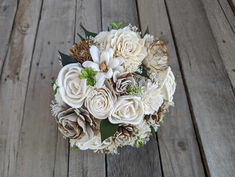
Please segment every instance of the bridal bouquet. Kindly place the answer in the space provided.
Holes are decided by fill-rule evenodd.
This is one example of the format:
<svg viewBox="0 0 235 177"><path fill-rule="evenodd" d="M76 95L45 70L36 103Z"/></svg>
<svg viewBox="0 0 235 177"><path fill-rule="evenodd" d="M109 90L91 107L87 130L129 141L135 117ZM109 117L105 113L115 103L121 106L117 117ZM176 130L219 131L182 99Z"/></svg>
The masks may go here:
<svg viewBox="0 0 235 177"><path fill-rule="evenodd" d="M52 101L51 108L59 129L64 136L70 139L71 146L84 150L90 149L96 152L109 153L116 153L118 148L126 145L130 145L136 147L143 146L149 139L152 134L156 139L156 132L162 121L165 113L170 105L173 105L173 96L176 87L175 78L168 64L169 57L166 46L162 41L147 32L142 36L138 29L130 25L120 29L121 23L118 25L112 22L111 25L112 29L98 34L90 32L81 25L85 33L85 37L79 34L81 41L73 45L68 56L60 52L60 59L62 66L57 78L53 83L55 100Z"/></svg>

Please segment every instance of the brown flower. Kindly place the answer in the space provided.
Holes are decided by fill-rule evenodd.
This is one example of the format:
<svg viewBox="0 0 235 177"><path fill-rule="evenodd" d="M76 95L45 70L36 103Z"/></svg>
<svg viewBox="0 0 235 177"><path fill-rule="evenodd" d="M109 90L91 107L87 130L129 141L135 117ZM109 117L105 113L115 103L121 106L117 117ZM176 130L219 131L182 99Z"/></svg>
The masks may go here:
<svg viewBox="0 0 235 177"><path fill-rule="evenodd" d="M78 61L78 62L83 63L85 61L91 61L92 59L90 55L89 48L90 48L89 45L93 42L90 40L83 40L79 42L74 44L70 50L71 54L68 55L70 56Z"/></svg>
<svg viewBox="0 0 235 177"><path fill-rule="evenodd" d="M167 105L168 105L167 101L164 101L162 105L161 106L158 111L154 112L154 114L152 115L146 115L145 118L148 124L152 125L156 125L158 126L163 119L165 113L167 109Z"/></svg>
<svg viewBox="0 0 235 177"><path fill-rule="evenodd" d="M135 79L134 79L132 74L130 73L124 73L118 76L115 76L115 74L112 80L113 88L113 89L116 94L121 94L121 95L126 93L129 87L130 88L134 88L136 84Z"/></svg>
<svg viewBox="0 0 235 177"><path fill-rule="evenodd" d="M149 72L153 72L151 71L152 69L153 71L158 70L164 70L168 67L169 57L169 55L166 46L163 41L162 41L157 38L153 38L155 37L149 36L152 37L152 41L150 40L149 42L147 39L145 46L146 44L148 54L144 60L143 63L147 70L150 70Z"/></svg>
<svg viewBox="0 0 235 177"><path fill-rule="evenodd" d="M60 131L64 136L72 139L76 139L80 141L81 142L85 142L92 138L94 135L94 131L97 129L98 123L94 118L84 107L77 109L73 108L69 108L59 113L57 117L56 117L58 125L58 127Z"/></svg>

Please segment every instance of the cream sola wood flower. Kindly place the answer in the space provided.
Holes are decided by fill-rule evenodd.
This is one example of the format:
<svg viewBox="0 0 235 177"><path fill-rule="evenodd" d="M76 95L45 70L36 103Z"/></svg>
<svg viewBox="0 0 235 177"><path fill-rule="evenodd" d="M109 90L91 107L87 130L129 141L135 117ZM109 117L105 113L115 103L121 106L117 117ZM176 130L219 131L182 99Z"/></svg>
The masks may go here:
<svg viewBox="0 0 235 177"><path fill-rule="evenodd" d="M113 50L110 48L102 52L100 52L98 48L95 46L91 46L90 49L90 53L93 61L86 61L82 64L84 68L91 67L96 71L99 71L96 76L96 87L98 87L98 88L103 86L105 79L109 79L113 76L113 72L117 71L122 72L123 72L123 67L120 65L123 63L123 59L121 58L113 58Z"/></svg>
<svg viewBox="0 0 235 177"><path fill-rule="evenodd" d="M74 108L78 108L82 106L85 99L87 95L91 89L88 85L87 87L86 80L84 79L80 79L79 75L80 76L82 68L80 64L77 63L73 64L69 64L63 67L59 72L57 80L59 89L58 89L60 96L65 103Z"/></svg>
<svg viewBox="0 0 235 177"><path fill-rule="evenodd" d="M89 111L95 118L100 119L106 119L109 115L111 110L113 109L115 101L116 101L116 97L110 89L105 86L104 86L100 88L96 88L90 92L85 101L85 105Z"/></svg>
<svg viewBox="0 0 235 177"><path fill-rule="evenodd" d="M129 95L125 95L127 96L120 96L118 99L111 112L110 111L109 121L114 124L123 123L135 125L140 123L143 120L144 116L144 107L142 102L141 101L140 97Z"/></svg>
<svg viewBox="0 0 235 177"><path fill-rule="evenodd" d="M122 64L126 72L128 72L132 73L136 71L143 60L146 57L147 53L145 45L145 40L140 37L139 33L132 31L129 26L125 27L125 28L117 30L112 30L109 32L102 32L97 35L94 39L94 43L95 41L99 46L101 50L105 50L111 48L113 49L114 53L114 57L120 57L124 59L124 61Z"/></svg>

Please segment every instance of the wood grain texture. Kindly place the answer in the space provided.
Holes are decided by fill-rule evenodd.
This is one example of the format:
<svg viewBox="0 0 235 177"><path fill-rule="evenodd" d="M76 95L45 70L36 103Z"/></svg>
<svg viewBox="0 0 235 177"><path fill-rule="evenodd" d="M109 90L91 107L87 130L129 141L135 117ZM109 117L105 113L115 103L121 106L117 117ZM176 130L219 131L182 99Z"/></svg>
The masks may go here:
<svg viewBox="0 0 235 177"><path fill-rule="evenodd" d="M145 30L148 26L150 33L158 37L166 43L170 57L170 65L172 69L175 74L179 75L179 78L176 79L177 83L177 88L174 97L175 106L167 113L165 118L165 122L158 131L159 142L159 146L161 158L162 163L163 173L165 177L178 176L191 176L201 176L199 177L205 176L201 159L198 145L192 121L184 87L178 61L172 36L168 18L165 5L163 0L138 0L138 5L140 20L142 31L146 31Z"/></svg>
<svg viewBox="0 0 235 177"><path fill-rule="evenodd" d="M89 151L73 150L71 147L69 157L69 177L81 177L79 176L88 177L104 177L105 175L105 155L101 154L98 154L91 151ZM78 0L77 2L76 19L76 26L75 30L76 34L78 32L84 36L85 36L84 33L80 27L80 24L82 24L90 31L95 32L99 32L101 28L100 2L101 1L93 0ZM76 36L76 41L80 41L80 37Z"/></svg>
<svg viewBox="0 0 235 177"><path fill-rule="evenodd" d="M75 0L68 1L60 0L44 0L41 15L37 36L33 58L25 104L25 110L20 135L20 139L17 163L16 176L21 177L46 177L59 176L63 177L67 176L68 168L68 141L63 139L61 134L57 130L57 126L55 121L50 112L50 103L53 97L53 93L50 81L51 79L56 78L60 68L58 60L58 50L67 51L72 45L74 38L75 6Z"/></svg>
<svg viewBox="0 0 235 177"><path fill-rule="evenodd" d="M1 75L3 64L7 53L8 45L10 37L12 30L14 19L17 7L17 1L15 0L1 0L0 3L0 45L1 43L0 52L0 75Z"/></svg>
<svg viewBox="0 0 235 177"><path fill-rule="evenodd" d="M121 176L124 177L128 177L132 176L139 177L145 176L152 177L158 177L162 176L158 147L154 141L150 141L144 147L136 149L130 147L126 147L122 149L119 155L107 155L107 176L112 177L117 177ZM139 26L137 11L136 2L133 0L121 0L117 1L113 0L102 0L102 24L103 30L106 30L112 21L119 23L120 21L124 22L124 25L128 25L130 23L133 25Z"/></svg>
<svg viewBox="0 0 235 177"><path fill-rule="evenodd" d="M222 58L229 77L231 81L234 92L235 92L235 17L228 3L221 0L220 1L222 2L210 0L202 0L202 2L206 11L207 17L211 27L211 29L216 40L217 44L221 57Z"/></svg>
<svg viewBox="0 0 235 177"><path fill-rule="evenodd" d="M235 113L235 101L233 92L221 57L206 14L205 9L201 1L187 0L178 0L177 2L172 0L166 0L167 5L176 42L188 91L194 119L198 130L209 169L210 175L214 177L233 177L235 173L234 165L235 167L235 128L235 121L234 117Z"/></svg>
<svg viewBox="0 0 235 177"><path fill-rule="evenodd" d="M16 162L19 138L19 133L23 116L25 98L26 94L30 66L37 27L40 12L41 2L42 1L20 0L16 16L14 28L13 28L11 40L9 44L9 48L5 63L2 72L0 83L0 114L0 159L0 177L14 177L15 175Z"/></svg>

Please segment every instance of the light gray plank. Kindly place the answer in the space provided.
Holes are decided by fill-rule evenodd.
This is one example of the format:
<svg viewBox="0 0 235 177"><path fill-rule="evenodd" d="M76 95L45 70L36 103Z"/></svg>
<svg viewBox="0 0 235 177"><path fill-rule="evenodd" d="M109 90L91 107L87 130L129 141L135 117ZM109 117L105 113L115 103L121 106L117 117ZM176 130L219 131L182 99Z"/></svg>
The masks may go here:
<svg viewBox="0 0 235 177"><path fill-rule="evenodd" d="M221 1L206 0L202 0L203 5L204 5L211 29L216 40L217 44L221 57L222 58L229 77L231 81L234 92L235 92L235 17L227 1L219 0Z"/></svg>
<svg viewBox="0 0 235 177"><path fill-rule="evenodd" d="M41 2L42 1L21 0L17 12L16 17L8 52L6 60L1 77L0 84L0 123L0 177L11 177L15 176L16 161L19 138L19 133L21 125L23 115L25 98L27 87L29 71L30 71L30 66L37 27L40 12Z"/></svg>
<svg viewBox="0 0 235 177"><path fill-rule="evenodd" d="M69 157L69 177L81 177L79 176L88 177L104 177L105 175L105 155L102 154L98 154L91 151L89 151L73 150L71 147ZM76 27L75 32L77 33L78 32L84 36L84 33L80 27L80 23L81 23L90 31L95 32L99 32L101 28L100 4L100 1L94 0L79 0L77 1L76 22ZM76 42L80 41L80 37L76 36Z"/></svg>
<svg viewBox="0 0 235 177"><path fill-rule="evenodd" d="M233 177L235 173L234 165L235 167L235 121L234 117L235 113L235 100L231 85L217 47L216 41L214 37L208 20L206 15L205 8L201 1L187 0L182 0L176 1L170 0L166 0L178 50L185 78L196 124L201 140L211 176L216 177Z"/></svg>
<svg viewBox="0 0 235 177"><path fill-rule="evenodd" d="M3 65L7 52L8 45L10 37L12 30L14 19L17 7L17 0L1 0L0 3L0 45L1 43L0 52L0 76L1 74Z"/></svg>
<svg viewBox="0 0 235 177"><path fill-rule="evenodd" d="M175 106L167 113L165 118L165 122L160 128L158 133L159 141L159 146L162 163L163 173L165 177L178 176L184 177L191 176L201 176L199 177L205 176L201 159L198 145L192 121L184 87L183 82L175 49L165 5L164 0L138 0L138 5L140 20L142 31L149 27L150 34L152 34L158 37L166 43L170 57L170 65L172 69L175 74L179 75L179 78L176 79L177 83L177 88L174 97Z"/></svg>
<svg viewBox="0 0 235 177"><path fill-rule="evenodd" d="M160 161L158 147L153 140L146 145L142 148L136 149L130 147L126 147L122 149L119 155L107 155L107 176L117 177L121 176L123 177L132 176L139 177L146 176L151 177L162 176ZM114 21L117 23L121 21L126 25L130 23L133 25L139 26L138 17L137 12L136 1L132 0L121 0L117 1L113 0L102 0L102 26L105 31L111 22Z"/></svg>
<svg viewBox="0 0 235 177"><path fill-rule="evenodd" d="M74 38L75 10L75 0L68 1L60 0L44 0L42 9L40 22L38 30L35 48L30 75L28 89L26 97L25 110L22 124L17 162L16 176L25 177L46 177L59 176L63 177L67 176L68 164L68 141L63 139L61 134L57 130L57 126L55 121L50 112L50 103L53 98L52 89L50 82L51 78L56 78L60 68L58 60L58 50L67 51L72 45Z"/></svg>

